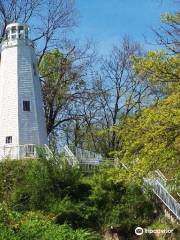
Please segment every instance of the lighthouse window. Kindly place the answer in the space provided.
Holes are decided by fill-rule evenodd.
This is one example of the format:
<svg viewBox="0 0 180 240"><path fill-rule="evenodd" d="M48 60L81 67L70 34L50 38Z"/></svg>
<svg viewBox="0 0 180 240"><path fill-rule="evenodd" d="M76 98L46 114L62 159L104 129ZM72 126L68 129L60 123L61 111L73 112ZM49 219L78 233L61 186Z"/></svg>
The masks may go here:
<svg viewBox="0 0 180 240"><path fill-rule="evenodd" d="M26 111L30 111L30 101L23 101L23 110Z"/></svg>
<svg viewBox="0 0 180 240"><path fill-rule="evenodd" d="M11 38L12 40L16 39L16 26L13 26L11 29Z"/></svg>
<svg viewBox="0 0 180 240"><path fill-rule="evenodd" d="M6 139L6 144L8 144L12 143L12 136L7 136Z"/></svg>
<svg viewBox="0 0 180 240"><path fill-rule="evenodd" d="M28 30L26 28L25 33L25 39L28 39Z"/></svg>
<svg viewBox="0 0 180 240"><path fill-rule="evenodd" d="M16 33L16 27L14 25L11 30L13 35L13 33Z"/></svg>
<svg viewBox="0 0 180 240"><path fill-rule="evenodd" d="M12 39L16 39L16 35L12 35L12 37L11 35Z"/></svg>
<svg viewBox="0 0 180 240"><path fill-rule="evenodd" d="M6 32L6 40L9 40L10 38L10 31L8 29Z"/></svg>
<svg viewBox="0 0 180 240"><path fill-rule="evenodd" d="M19 39L24 39L24 27L23 26L19 26L18 29L19 35Z"/></svg>
<svg viewBox="0 0 180 240"><path fill-rule="evenodd" d="M18 28L19 32L20 33L24 32L24 27L23 26L19 26Z"/></svg>

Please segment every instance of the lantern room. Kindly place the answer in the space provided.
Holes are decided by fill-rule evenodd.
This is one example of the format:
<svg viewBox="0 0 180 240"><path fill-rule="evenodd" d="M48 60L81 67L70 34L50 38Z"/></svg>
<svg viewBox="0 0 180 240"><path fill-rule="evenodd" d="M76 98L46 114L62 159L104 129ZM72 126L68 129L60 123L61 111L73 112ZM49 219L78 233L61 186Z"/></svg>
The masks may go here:
<svg viewBox="0 0 180 240"><path fill-rule="evenodd" d="M20 39L23 40L28 39L28 35L29 29L27 25L26 24L12 23L13 24L9 24L6 28L5 40L9 41L14 40Z"/></svg>

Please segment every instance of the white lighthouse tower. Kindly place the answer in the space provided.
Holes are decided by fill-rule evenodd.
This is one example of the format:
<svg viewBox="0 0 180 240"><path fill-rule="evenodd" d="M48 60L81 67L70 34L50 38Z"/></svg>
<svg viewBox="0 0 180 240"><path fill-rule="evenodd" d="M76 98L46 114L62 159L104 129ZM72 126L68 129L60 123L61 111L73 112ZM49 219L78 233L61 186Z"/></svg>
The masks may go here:
<svg viewBox="0 0 180 240"><path fill-rule="evenodd" d="M40 80L37 71L37 63L34 48L32 43L28 37L28 26L24 24L13 23L6 26L6 36L1 46L0 80L0 159L7 157L14 159L19 159L25 157L31 157L35 155L35 145L44 145L48 144L44 114Z"/></svg>

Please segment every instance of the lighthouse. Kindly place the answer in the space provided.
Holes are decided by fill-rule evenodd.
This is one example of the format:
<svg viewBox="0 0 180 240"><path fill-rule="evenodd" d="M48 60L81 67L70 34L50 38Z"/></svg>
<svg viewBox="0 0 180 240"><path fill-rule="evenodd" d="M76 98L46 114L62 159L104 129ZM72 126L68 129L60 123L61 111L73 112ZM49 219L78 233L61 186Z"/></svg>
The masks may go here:
<svg viewBox="0 0 180 240"><path fill-rule="evenodd" d="M12 23L7 26L5 38L2 42L1 47L0 78L0 159L6 158L8 157L12 159L20 159L26 157L32 157L36 155L35 151L36 145L47 145L48 143L44 113L40 79L38 74L37 65L37 61L33 44L28 36L29 28L26 24Z"/></svg>

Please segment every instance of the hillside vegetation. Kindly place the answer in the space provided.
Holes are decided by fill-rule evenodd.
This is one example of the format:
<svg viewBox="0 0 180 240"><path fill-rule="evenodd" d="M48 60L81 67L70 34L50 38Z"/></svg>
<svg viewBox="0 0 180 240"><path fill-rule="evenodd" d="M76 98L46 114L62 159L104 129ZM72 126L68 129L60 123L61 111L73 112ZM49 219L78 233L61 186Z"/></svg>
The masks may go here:
<svg viewBox="0 0 180 240"><path fill-rule="evenodd" d="M135 238L134 229L138 226L148 227L160 220L162 212L160 210L159 205L154 196L149 190L141 186L137 182L127 183L124 178L124 171L120 168L102 168L92 175L83 175L79 168L69 166L64 163L61 156L57 161L57 157L48 160L41 158L34 160L27 160L15 161L7 160L0 163L0 239L20 239L24 240L31 239L55 239L73 239L81 240L102 239L102 236L113 227L118 234L129 239ZM172 226L168 222L167 226Z"/></svg>

